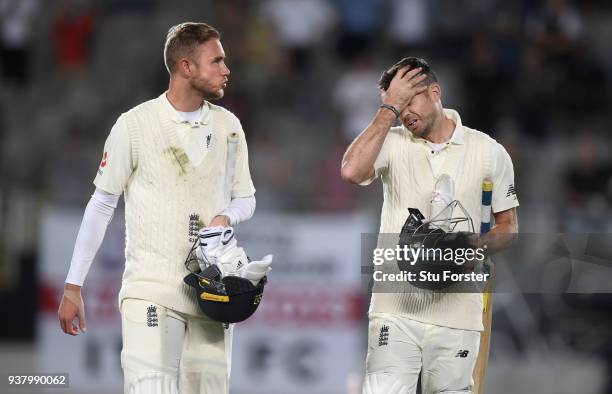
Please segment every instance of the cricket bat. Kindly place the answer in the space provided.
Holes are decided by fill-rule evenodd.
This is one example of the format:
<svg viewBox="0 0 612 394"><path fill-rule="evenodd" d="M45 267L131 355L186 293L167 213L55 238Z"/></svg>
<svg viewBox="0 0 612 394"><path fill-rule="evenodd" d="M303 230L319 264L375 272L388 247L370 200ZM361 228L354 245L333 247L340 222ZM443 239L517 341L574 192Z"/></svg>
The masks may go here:
<svg viewBox="0 0 612 394"><path fill-rule="evenodd" d="M489 279L483 291L483 324L484 328L481 334L479 351L475 366L473 373L474 387L473 394L483 394L490 347L490 340L492 320L493 294L493 280L494 268L492 264L489 264L490 270L490 274ZM482 186L482 202L481 225L480 234L486 234L491 228L491 205L492 199L493 183L488 180L484 180Z"/></svg>

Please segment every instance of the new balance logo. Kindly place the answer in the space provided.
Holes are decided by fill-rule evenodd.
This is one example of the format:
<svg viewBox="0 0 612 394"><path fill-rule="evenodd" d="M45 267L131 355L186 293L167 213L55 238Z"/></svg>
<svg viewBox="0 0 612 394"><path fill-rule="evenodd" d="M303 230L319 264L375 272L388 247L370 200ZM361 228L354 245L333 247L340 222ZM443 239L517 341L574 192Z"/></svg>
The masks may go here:
<svg viewBox="0 0 612 394"><path fill-rule="evenodd" d="M379 346L383 346L388 345L389 333L389 328L387 325L383 325L380 330L379 339Z"/></svg>
<svg viewBox="0 0 612 394"><path fill-rule="evenodd" d="M509 184L508 190L506 196L507 197L516 196L516 192L515 188L513 184L511 184L510 186Z"/></svg>
<svg viewBox="0 0 612 394"><path fill-rule="evenodd" d="M455 357L466 358L468 356L469 352L469 350L459 350Z"/></svg>
<svg viewBox="0 0 612 394"><path fill-rule="evenodd" d="M158 325L158 319L157 310L156 306L152 305L147 308L147 326L150 327L157 327Z"/></svg>

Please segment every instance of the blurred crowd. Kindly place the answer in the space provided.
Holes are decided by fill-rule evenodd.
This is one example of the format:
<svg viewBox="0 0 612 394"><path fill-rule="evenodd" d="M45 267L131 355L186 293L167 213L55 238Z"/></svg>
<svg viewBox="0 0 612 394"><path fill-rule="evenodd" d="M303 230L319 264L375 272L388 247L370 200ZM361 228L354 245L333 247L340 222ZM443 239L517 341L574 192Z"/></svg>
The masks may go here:
<svg viewBox="0 0 612 394"><path fill-rule="evenodd" d="M207 21L220 29L232 73L226 97L221 102L240 116L250 141L252 172L256 183L259 209L289 211L349 211L378 205L378 193L362 192L340 180L338 168L344 148L368 124L380 101L376 84L381 71L405 55L426 58L439 74L443 88L443 104L460 112L465 124L488 133L507 147L515 162L518 194L527 206L546 205L550 214L541 225L565 231L609 228L612 181L610 147L606 140L612 72L612 45L608 37L612 7L605 1L542 0L538 1L344 0L186 1L179 6L155 0L67 0L50 3L37 0L0 0L0 43L2 82L0 124L2 147L2 190L18 188L42 197L45 202L82 205L88 196L104 139L117 116L141 101L158 96L167 86L167 75L161 59L166 28L185 19Z"/></svg>

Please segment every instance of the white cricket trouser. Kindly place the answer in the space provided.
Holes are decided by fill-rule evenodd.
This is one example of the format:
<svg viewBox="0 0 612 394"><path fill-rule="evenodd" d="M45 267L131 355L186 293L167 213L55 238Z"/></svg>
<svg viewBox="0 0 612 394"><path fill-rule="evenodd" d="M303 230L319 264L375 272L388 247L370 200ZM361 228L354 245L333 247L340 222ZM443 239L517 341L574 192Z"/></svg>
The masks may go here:
<svg viewBox="0 0 612 394"><path fill-rule="evenodd" d="M144 300L134 299L124 299L121 306L123 348L121 354L121 363L124 373L124 394L175 394L179 393L220 394L229 393L229 380L231 349L232 326L226 330L221 323L209 319L204 316L195 316L183 314Z"/></svg>
<svg viewBox="0 0 612 394"><path fill-rule="evenodd" d="M479 349L480 332L476 331L456 329L424 323L394 314L376 313L369 316L368 351L366 362L366 374L363 386L363 394L415 394L419 374L422 370L421 385L423 394L446 393L472 393L473 383L472 375Z"/></svg>

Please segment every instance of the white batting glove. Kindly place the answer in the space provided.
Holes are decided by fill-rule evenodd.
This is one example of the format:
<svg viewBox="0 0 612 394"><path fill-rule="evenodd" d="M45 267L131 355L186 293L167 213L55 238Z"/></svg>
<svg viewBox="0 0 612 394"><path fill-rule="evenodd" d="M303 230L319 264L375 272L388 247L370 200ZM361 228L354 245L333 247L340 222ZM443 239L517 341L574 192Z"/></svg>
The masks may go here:
<svg viewBox="0 0 612 394"><path fill-rule="evenodd" d="M236 246L236 240L234 239L227 245L222 245L216 248L211 254L211 258L214 259L214 264L220 269L222 277L230 275L239 276L248 263L248 258L242 247Z"/></svg>
<svg viewBox="0 0 612 394"><path fill-rule="evenodd" d="M232 227L224 227L219 226L215 227L209 227L201 229L198 233L199 237L199 246L196 250L196 254L201 269L204 270L207 264L214 264L216 256L219 252L219 248L224 248L228 246L233 242L234 246L236 242L234 238L234 231Z"/></svg>
<svg viewBox="0 0 612 394"><path fill-rule="evenodd" d="M256 287L259 281L271 271L271 264L273 259L273 255L265 255L261 260L257 261L252 261L242 270L241 275L244 278L249 280Z"/></svg>

